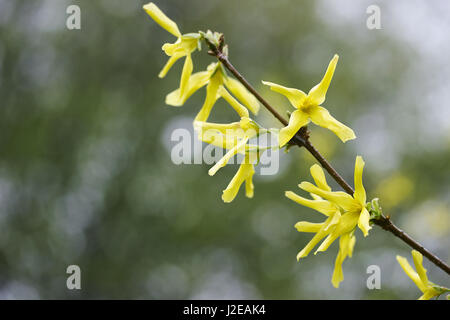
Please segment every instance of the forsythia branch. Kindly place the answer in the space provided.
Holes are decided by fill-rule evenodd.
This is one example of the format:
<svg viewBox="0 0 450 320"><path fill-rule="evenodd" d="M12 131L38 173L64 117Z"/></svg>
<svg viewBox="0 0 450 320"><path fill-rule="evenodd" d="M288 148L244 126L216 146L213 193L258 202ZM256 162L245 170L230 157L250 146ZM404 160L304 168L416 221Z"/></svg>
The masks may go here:
<svg viewBox="0 0 450 320"><path fill-rule="evenodd" d="M223 53L224 39L222 35L218 45L214 44L205 37L205 40L210 49L209 54L216 57L223 65L227 69L235 76L238 81L242 83L272 115L280 121L284 126L288 126L288 121L276 111L274 107L261 96L255 89L238 71L230 62L226 54ZM389 217L381 215L376 219L370 220L375 224L399 238L408 245L422 254L443 271L450 275L450 267L443 261L420 244L399 228L393 224ZM309 139L307 130L303 126L288 143L301 147L305 147L332 177L348 194L353 195L354 191L353 189L312 144Z"/></svg>
<svg viewBox="0 0 450 320"><path fill-rule="evenodd" d="M232 202L240 190L241 185L245 184L245 195L249 198L253 197L254 186L252 178L255 172L254 168L263 153L274 146L262 146L253 144L250 139L268 133L278 135L277 149L294 145L306 148L346 192L335 191L328 185L323 169L317 164L311 166L310 172L315 184L305 181L299 183L299 188L309 193L312 198L305 198L291 191L286 191L285 196L291 200L316 211L327 217L322 223L300 221L295 224L296 231L314 233L313 237L297 255L297 260L306 257L319 242L321 242L315 253L327 250L334 241L339 240L339 248L331 281L336 289L344 279L342 266L345 259L352 256L356 241L355 230L360 229L365 237L368 236L371 222L390 232L416 250L412 250L415 272L405 257L397 256L397 260L405 272L423 293L419 299L429 299L450 292L450 289L435 284L428 279L426 270L423 266L423 255L450 275L450 267L397 227L383 214L377 198L367 202L367 196L363 183L364 159L360 156L356 157L354 173L354 190L346 181L331 165L310 142L307 124L311 122L333 132L343 142L357 138L353 130L333 117L326 108L321 106L326 99L326 94L335 71L339 56L335 54L331 60L321 81L307 93L295 88L286 87L272 82L261 81L272 90L286 97L295 109L289 116L289 121L283 118L250 84L234 67L228 59L228 47L225 43L223 34L212 31L182 34L176 23L169 18L153 3L148 3L142 7L160 26L177 38L176 42L163 44L162 50L170 57L159 75L162 79L178 59L184 58L184 64L180 80L180 87L166 96L166 104L181 107L194 92L206 85L206 96L203 106L192 123L201 141L228 151L207 173L212 176L238 154L244 155L244 160L222 195L222 201ZM240 117L240 121L231 123L215 123L207 121L215 103L220 97L224 99ZM200 49L204 39L211 50L207 52L218 59L203 71L193 73L194 69L192 53ZM281 129L272 128L266 129L250 118L250 113L257 115L261 103L285 126ZM226 69L230 71L236 78L228 77Z"/></svg>
<svg viewBox="0 0 450 320"><path fill-rule="evenodd" d="M437 266L448 274L450 274L450 267L444 262L437 257L419 243L412 238L402 230L393 224L391 220L387 217L383 216L377 220L373 220L373 223L379 226L385 230L390 232L397 237L401 239L411 247L423 254L426 257Z"/></svg>

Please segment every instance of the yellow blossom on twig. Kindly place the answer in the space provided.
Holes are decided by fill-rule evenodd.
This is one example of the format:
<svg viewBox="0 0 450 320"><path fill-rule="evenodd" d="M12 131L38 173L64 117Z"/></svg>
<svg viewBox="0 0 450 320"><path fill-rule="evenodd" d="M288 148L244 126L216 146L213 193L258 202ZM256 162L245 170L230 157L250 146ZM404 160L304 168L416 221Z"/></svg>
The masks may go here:
<svg viewBox="0 0 450 320"><path fill-rule="evenodd" d="M326 251L333 242L339 238L339 251L335 262L335 266L332 278L332 282L333 286L338 287L340 282L344 279L342 268L342 264L347 256L351 258L356 240L354 233L357 224L366 236L370 228L369 221L370 217L368 211L365 207L366 195L362 182L362 174L364 163L361 157L358 156L355 165L355 193L353 197L343 192L333 192L327 183L322 168L318 165L314 165L310 168L311 174L316 184L316 186L308 182L302 182L299 186L304 190L310 192L313 199L307 199L300 196L291 191L286 191L286 196L290 199L300 204L311 208L327 216L327 219L322 223L313 223L302 221L298 222L295 226L299 232L311 232L316 234L310 241L297 255L297 260L307 256L312 249L321 241L325 239L320 245L315 253L322 251Z"/></svg>
<svg viewBox="0 0 450 320"><path fill-rule="evenodd" d="M366 207L366 193L362 183L362 177L364 165L365 164L361 156L356 156L354 175L355 191L353 196L341 191L334 192L321 189L308 182L302 182L299 186L304 190L317 195L337 205L346 212L355 214L357 218L357 225L366 237L371 227L369 223L370 215Z"/></svg>
<svg viewBox="0 0 450 320"><path fill-rule="evenodd" d="M186 57L180 81L180 96L184 96L186 92L189 80L193 70L193 64L191 54L193 51L200 47L200 43L201 37L199 33L191 33L182 35L176 23L166 16L155 4L151 2L143 6L143 8L155 22L156 22L163 28L178 38L175 43L165 43L162 48L166 54L170 57L166 64L158 75L161 78L165 77L168 71L169 71L176 61L183 57Z"/></svg>
<svg viewBox="0 0 450 320"><path fill-rule="evenodd" d="M343 142L356 138L353 130L333 118L327 110L320 105L325 101L326 94L336 67L339 55L335 55L331 61L321 82L310 90L308 94L298 89L289 88L270 82L263 81L263 84L268 85L274 91L284 95L296 109L290 116L289 123L286 127L281 130L279 140L280 147L284 146L298 131L302 127L308 124L310 120L317 125L328 129L335 133Z"/></svg>

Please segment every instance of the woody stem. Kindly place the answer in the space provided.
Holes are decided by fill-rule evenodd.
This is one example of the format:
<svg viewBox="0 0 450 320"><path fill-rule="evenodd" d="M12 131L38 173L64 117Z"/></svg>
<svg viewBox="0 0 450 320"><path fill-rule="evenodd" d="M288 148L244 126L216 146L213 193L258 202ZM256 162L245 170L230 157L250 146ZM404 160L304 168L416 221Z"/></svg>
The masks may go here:
<svg viewBox="0 0 450 320"><path fill-rule="evenodd" d="M288 126L288 121L276 111L276 109L267 102L255 89L237 70L230 62L227 56L222 52L223 42L223 36L221 40L222 45L217 46L205 38L205 40L210 49L209 54L216 57L236 78L239 81L250 91L267 110L285 126ZM411 247L416 250L426 257L438 267L450 275L450 267L443 261L392 223L389 217L383 215L372 222L399 238ZM312 144L309 139L307 131L302 127L296 134L289 143L306 148L322 166L332 177L348 194L353 195L354 191L353 189Z"/></svg>

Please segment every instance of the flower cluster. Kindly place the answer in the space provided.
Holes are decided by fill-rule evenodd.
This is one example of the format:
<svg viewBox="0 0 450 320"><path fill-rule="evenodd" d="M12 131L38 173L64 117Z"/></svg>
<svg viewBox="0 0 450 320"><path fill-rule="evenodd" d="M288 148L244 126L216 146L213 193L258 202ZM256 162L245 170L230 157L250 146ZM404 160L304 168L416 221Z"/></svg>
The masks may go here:
<svg viewBox="0 0 450 320"><path fill-rule="evenodd" d="M201 49L200 40L207 38L218 44L221 34L209 32L204 32L181 34L176 23L169 18L152 2L143 7L152 19L178 39L173 44L167 43L161 48L170 58L160 73L159 77L164 77L178 59L186 57L181 76L179 88L166 95L166 104L173 106L181 106L198 90L206 85L206 95L204 103L194 120L193 124L200 140L226 150L225 155L209 171L209 175L214 175L219 169L227 164L237 154L243 154L243 160L237 172L223 193L222 198L224 202L231 202L236 196L241 185L245 183L246 196L252 198L254 189L252 178L255 171L254 167L263 152L269 148L250 144L250 139L268 132L251 119L249 111L256 115L260 107L259 102L240 82L227 75L226 71L220 62L212 63L203 71L193 73L193 63L191 54L197 49ZM215 104L221 97L232 107L239 117L241 121L225 124L211 123L207 121Z"/></svg>
<svg viewBox="0 0 450 320"><path fill-rule="evenodd" d="M321 241L325 239L320 245L315 253L322 251L326 251L333 242L339 238L339 249L332 278L332 283L336 288L343 279L342 264L347 256L351 258L356 240L354 232L357 225L366 237L371 228L369 224L370 215L366 207L366 193L362 183L362 176L364 164L362 157L358 156L356 159L354 176L355 182L355 191L353 196L343 192L337 191L332 191L327 182L323 170L319 165L314 165L309 169L316 185L307 182L303 182L298 186L302 189L310 193L312 199L307 199L300 196L291 191L286 191L286 197L304 206L309 207L321 213L328 218L322 223L314 223L302 221L294 225L299 232L305 232L316 233L311 240L297 255L298 260L307 256L312 249Z"/></svg>

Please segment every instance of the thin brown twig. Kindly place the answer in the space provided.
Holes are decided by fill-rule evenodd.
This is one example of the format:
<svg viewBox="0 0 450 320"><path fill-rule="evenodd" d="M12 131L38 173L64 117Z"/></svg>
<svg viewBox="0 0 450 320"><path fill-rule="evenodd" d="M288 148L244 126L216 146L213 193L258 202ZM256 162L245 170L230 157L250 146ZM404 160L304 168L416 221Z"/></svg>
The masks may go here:
<svg viewBox="0 0 450 320"><path fill-rule="evenodd" d="M389 217L382 215L377 219L371 221L375 224L399 238L411 247L421 253L437 266L450 275L450 267L435 255L399 228L393 224ZM230 62L227 56L222 52L223 42L223 37L221 37L221 46L217 47L207 39L205 39L210 49L209 53L217 58L236 78L239 81L260 101L267 110L281 122L284 126L288 125L288 121L276 111L276 109L267 102L242 75L237 70ZM354 191L353 189L312 144L308 138L307 130L301 130L291 139L290 143L307 149L314 157L326 170L332 177L348 194L353 195Z"/></svg>
<svg viewBox="0 0 450 320"><path fill-rule="evenodd" d="M389 217L382 216L381 219L373 220L374 224L379 226L385 230L391 232L397 237L401 239L410 246L421 253L437 266L448 274L450 274L450 267L444 262L437 257L419 243L412 238L402 230L393 224Z"/></svg>

